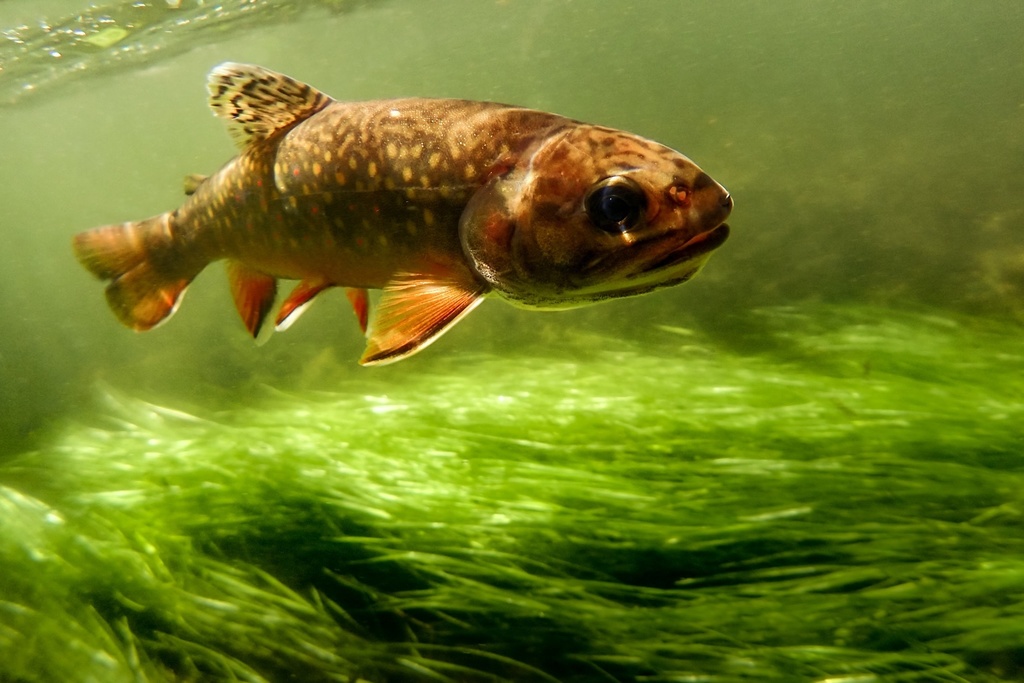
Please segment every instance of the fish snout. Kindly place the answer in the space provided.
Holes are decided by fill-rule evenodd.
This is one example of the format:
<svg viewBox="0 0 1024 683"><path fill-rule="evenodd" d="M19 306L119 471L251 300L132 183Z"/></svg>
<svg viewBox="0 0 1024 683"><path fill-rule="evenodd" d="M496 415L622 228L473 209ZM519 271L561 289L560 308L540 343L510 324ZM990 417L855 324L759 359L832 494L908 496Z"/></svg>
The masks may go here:
<svg viewBox="0 0 1024 683"><path fill-rule="evenodd" d="M730 193L722 188L724 192L724 195L721 199L719 206L720 216L719 223L723 223L731 213L734 203Z"/></svg>
<svg viewBox="0 0 1024 683"><path fill-rule="evenodd" d="M732 211L734 203L730 193L721 185L705 173L701 172L693 184L694 192L699 199L698 209L703 216L705 225L712 228L723 223Z"/></svg>

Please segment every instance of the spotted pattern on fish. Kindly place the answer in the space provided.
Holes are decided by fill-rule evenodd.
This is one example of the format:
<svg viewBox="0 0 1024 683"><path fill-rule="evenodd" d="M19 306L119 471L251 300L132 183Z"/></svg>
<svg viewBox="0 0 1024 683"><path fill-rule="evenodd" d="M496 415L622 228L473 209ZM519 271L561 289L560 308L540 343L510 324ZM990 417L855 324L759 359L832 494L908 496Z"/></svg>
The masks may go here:
<svg viewBox="0 0 1024 683"><path fill-rule="evenodd" d="M149 220L99 228L76 235L74 245L79 261L108 284L107 300L123 323L142 331L171 315L188 283L211 261L227 260L233 298L246 326L255 337L274 302L278 278L300 281L281 307L278 325L290 324L319 292L345 286L362 325L366 325L366 289L385 290L369 326L365 363L391 362L424 348L491 293L526 307L557 308L635 294L691 278L729 233L723 222L733 206L728 193L679 152L634 135L540 111L487 102L415 98L341 103L292 78L254 66L228 63L214 69L209 80L210 104L242 151L211 177L191 177L185 185L190 194L180 208Z"/></svg>

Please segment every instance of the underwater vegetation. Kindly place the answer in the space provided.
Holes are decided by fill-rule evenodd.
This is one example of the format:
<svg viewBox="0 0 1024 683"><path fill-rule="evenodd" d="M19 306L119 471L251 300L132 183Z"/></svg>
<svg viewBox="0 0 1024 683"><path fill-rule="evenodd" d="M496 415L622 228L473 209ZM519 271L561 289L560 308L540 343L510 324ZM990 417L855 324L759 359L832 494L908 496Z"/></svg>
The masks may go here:
<svg viewBox="0 0 1024 683"><path fill-rule="evenodd" d="M392 384L353 381L331 393L266 393L256 406L197 416L105 391L107 419L69 427L51 445L0 465L1 681L355 680L392 681L1024 681L1024 470L1021 466L1024 362L1019 327L946 314L821 307L763 309L736 318L734 326L762 342L758 353L712 344L695 330L665 326L643 345L595 337L587 355L463 356Z"/></svg>

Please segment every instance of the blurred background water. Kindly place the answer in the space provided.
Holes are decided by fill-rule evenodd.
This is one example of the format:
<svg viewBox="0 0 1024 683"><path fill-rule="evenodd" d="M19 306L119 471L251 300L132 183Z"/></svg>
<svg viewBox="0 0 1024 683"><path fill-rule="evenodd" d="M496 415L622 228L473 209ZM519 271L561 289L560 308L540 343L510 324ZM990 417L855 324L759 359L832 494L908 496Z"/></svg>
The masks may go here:
<svg viewBox="0 0 1024 683"><path fill-rule="evenodd" d="M142 337L123 330L106 309L100 287L72 260L70 235L91 226L148 216L178 205L185 173L209 173L234 154L230 140L205 106L205 74L221 60L249 61L289 73L339 98L358 99L407 95L454 96L517 103L630 130L680 149L727 186L737 199L733 237L694 283L650 296L557 315L522 312L491 301L427 354L375 375L390 381L443 355L564 344L586 330L657 335L654 324L696 325L728 343L757 343L733 328L734 313L767 304L854 301L900 306L929 305L1019 319L1024 298L1024 58L1018 33L1024 11L1016 2L862 2L837 5L797 1L736 3L644 1L603 4L564 1L324 2L131 2L100 4L5 0L0 7L4 39L0 47L0 127L5 131L0 210L4 239L0 280L5 331L0 340L0 442L4 451L19 450L54 419L85 404L98 377L136 394L194 404L240 401L253 381L332 387L353 371L360 340L339 296L320 302L294 330L257 349L241 334L218 266L201 275L173 323Z"/></svg>
<svg viewBox="0 0 1024 683"><path fill-rule="evenodd" d="M247 494L293 476L288 457L317 472L342 427L382 447L359 454L372 466L405 448L414 466L430 448L475 453L450 431L463 420L503 445L498 459L580 457L574 465L623 479L587 483L583 519L610 534L574 550L601 569L633 520L665 525L657 508L693 514L739 549L732 553L676 547L662 578L718 585L717 569L763 552L758 571L776 570L755 525L828 509L820 538L797 525L780 535L797 548L857 545L836 530L862 523L885 549L820 591L834 595L896 575L924 611L949 562L988 568L987 560L1020 547L1020 431L1024 296L1024 5L1012 0L825 3L799 0L585 2L581 0L144 1L0 0L0 236L0 465L34 449L71 468L60 475L42 464L22 482L31 490L111 487L148 501L181 489L197 497ZM101 288L72 258L70 236L97 225L150 216L179 205L186 173L211 173L235 153L230 139L206 106L205 78L212 66L227 60L256 63L294 76L341 100L417 95L495 100L534 107L635 132L682 150L730 190L736 201L730 239L693 283L649 295L561 313L536 313L489 301L426 352L393 366L370 370L355 365L363 343L341 292L329 292L291 329L257 348L243 331L218 264L200 275L173 321L141 336L123 328L107 308ZM1020 681L1023 658L1001 612L967 644L944 644L991 675ZM754 628L749 642L766 643L845 608L853 624L862 613L853 602L807 600L807 619ZM333 392L339 407L260 413L267 391ZM293 507L273 499L274 523L306 530L322 521L308 510L317 492ZM777 483L754 460L779 456L808 478L770 500ZM1023 601L997 597L1022 588L1021 567L1007 564L985 605L1019 611ZM69 428L121 410L133 428L114 436ZM243 411L238 433L193 425L225 411ZM232 479L202 488L228 471L248 474L249 462L270 472L250 489ZM391 488L359 479L347 496L377 495L386 514ZM575 475L559 471L545 495L570 498ZM884 567L902 552L931 561L930 570ZM146 471L148 494L131 477L155 451L174 454ZM509 485L478 504L501 506L528 491ZM447 499L461 500L506 475L489 474ZM9 497L10 506L42 524L51 514ZM765 615L737 600L733 627ZM597 500L628 480L630 489L601 513ZM224 455L225 467L191 474L208 453ZM878 629L857 646L899 649ZM865 602L880 620L892 595L880 593ZM961 680L953 666L919 680ZM979 583L969 574L935 601ZM977 531L957 554L948 538ZM292 553L291 539L269 536L267 544ZM106 491L107 512L131 503ZM855 642L847 635L822 637L831 647ZM563 516L562 539L582 532ZM431 515L391 510L402 522ZM714 602L701 623L716 628ZM908 537L886 529L896 519Z"/></svg>

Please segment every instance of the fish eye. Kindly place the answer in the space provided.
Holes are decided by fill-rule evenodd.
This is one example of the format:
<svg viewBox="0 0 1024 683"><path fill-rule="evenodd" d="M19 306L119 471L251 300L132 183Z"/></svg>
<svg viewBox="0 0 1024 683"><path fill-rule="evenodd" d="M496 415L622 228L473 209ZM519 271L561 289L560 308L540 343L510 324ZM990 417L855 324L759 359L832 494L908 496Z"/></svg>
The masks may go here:
<svg viewBox="0 0 1024 683"><path fill-rule="evenodd" d="M628 232L639 224L646 210L646 196L637 183L623 176L613 176L597 182L588 192L584 201L584 207L591 222L598 228L608 233L617 234Z"/></svg>

